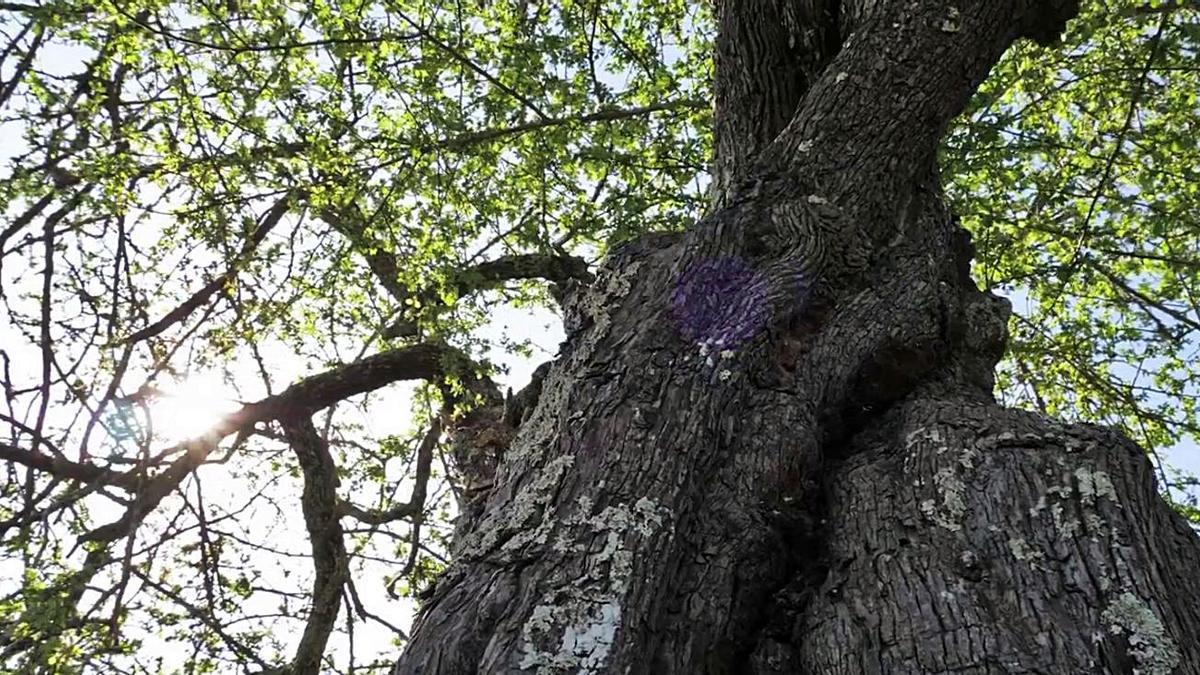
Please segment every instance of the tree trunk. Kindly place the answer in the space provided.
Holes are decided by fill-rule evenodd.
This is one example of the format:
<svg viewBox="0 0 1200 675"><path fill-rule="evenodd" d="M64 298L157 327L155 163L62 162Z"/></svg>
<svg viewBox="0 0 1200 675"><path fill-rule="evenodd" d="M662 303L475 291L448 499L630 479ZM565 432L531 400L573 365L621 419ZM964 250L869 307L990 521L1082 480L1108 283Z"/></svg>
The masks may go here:
<svg viewBox="0 0 1200 675"><path fill-rule="evenodd" d="M652 235L612 252L594 283L571 300L567 342L486 485L492 486L466 512L454 562L435 589L394 672L406 674L461 673L1200 673L1200 592L1190 577L1200 564L1200 539L1158 498L1145 455L1117 434L1004 409L991 400L992 370L1004 347L1008 303L980 292L969 278L970 242L944 205L933 159L941 134L1003 52L1017 37L1052 40L1076 9L1071 0L846 0L722 0L718 12L715 212L682 235Z"/></svg>

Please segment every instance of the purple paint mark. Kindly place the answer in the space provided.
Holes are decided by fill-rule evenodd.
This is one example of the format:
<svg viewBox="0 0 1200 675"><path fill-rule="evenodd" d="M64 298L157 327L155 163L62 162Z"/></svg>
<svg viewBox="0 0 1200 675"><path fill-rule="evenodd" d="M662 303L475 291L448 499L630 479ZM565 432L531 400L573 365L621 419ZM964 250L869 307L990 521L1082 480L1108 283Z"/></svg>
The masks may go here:
<svg viewBox="0 0 1200 675"><path fill-rule="evenodd" d="M726 257L695 263L680 275L671 298L672 311L686 337L700 344L717 348L734 348L753 337L766 325L770 309L768 305L768 279L737 257Z"/></svg>

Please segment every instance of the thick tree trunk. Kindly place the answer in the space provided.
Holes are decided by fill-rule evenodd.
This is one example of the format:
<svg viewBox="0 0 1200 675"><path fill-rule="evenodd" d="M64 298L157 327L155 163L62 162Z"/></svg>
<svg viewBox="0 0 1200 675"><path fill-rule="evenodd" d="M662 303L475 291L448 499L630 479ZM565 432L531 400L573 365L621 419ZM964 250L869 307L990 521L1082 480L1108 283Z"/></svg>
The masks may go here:
<svg viewBox="0 0 1200 675"><path fill-rule="evenodd" d="M1144 455L1118 435L1005 410L991 402L991 370L1004 347L1007 304L978 292L967 273L971 247L942 201L933 161L940 135L1002 52L1019 35L1048 40L1075 9L1069 0L859 1L847 2L724 0L718 51L717 210L685 235L656 235L612 252L594 283L575 298L563 352L546 375L535 410L522 421L481 498L469 506L453 563L426 605L395 673L1128 673L1200 673L1200 595L1188 577L1200 562L1200 539L1157 497Z"/></svg>

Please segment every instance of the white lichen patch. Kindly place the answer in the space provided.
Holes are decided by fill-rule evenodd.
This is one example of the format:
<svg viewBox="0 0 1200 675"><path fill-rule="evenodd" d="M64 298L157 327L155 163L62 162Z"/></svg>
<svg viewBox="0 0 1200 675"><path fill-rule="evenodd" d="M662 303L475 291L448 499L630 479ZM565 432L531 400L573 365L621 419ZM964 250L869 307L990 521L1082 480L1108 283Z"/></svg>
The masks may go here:
<svg viewBox="0 0 1200 675"><path fill-rule="evenodd" d="M813 145L813 141L810 139L806 139L799 144L798 147L799 152L804 153L808 153L812 151Z"/></svg>
<svg viewBox="0 0 1200 675"><path fill-rule="evenodd" d="M570 390L574 383L559 367L553 367L545 379L540 397L531 417L522 424L505 455L505 461L501 465L501 471L510 471L515 475L524 475L534 466L541 464L546 457L555 457L559 455L558 442L561 435L561 419L564 409L568 404ZM575 410L567 420L572 421L583 416L582 410Z"/></svg>
<svg viewBox="0 0 1200 675"><path fill-rule="evenodd" d="M944 32L955 33L961 30L961 16L959 10L954 7L950 7L947 15L939 24L940 29Z"/></svg>
<svg viewBox="0 0 1200 675"><path fill-rule="evenodd" d="M535 608L533 614L523 627L524 653L519 667L523 669L534 668L536 673L545 674L567 671L577 673L588 673L599 672L606 662L620 624L621 607L616 601L610 601L589 608L582 616L570 617L563 614L564 607L541 605ZM531 647L538 633L552 632L563 618L573 618L577 621L567 623L563 630L556 652L544 651Z"/></svg>
<svg viewBox="0 0 1200 675"><path fill-rule="evenodd" d="M1065 538L1075 537L1081 530L1085 522L1090 532L1098 533L1104 531L1105 523L1096 507L1101 499L1108 500L1120 507L1116 490L1107 472L1080 467L1073 472L1066 470L1059 474L1055 484L1048 485L1036 504L1028 510L1030 517L1038 517L1048 509L1056 532ZM1074 514L1075 509L1068 509L1067 504L1078 504L1082 520ZM1055 477L1054 467L1046 467L1044 473L1048 478Z"/></svg>
<svg viewBox="0 0 1200 675"><path fill-rule="evenodd" d="M1094 446L1094 442L1090 439L1086 438L1081 438L1074 435L1068 434L1063 437L1064 448L1070 453L1078 453L1088 451Z"/></svg>
<svg viewBox="0 0 1200 675"><path fill-rule="evenodd" d="M962 527L962 521L966 513L966 486L960 479L955 471L949 468L945 468L938 471L934 477L934 485L941 497L941 507L937 506L937 500L927 499L920 503L919 507L925 517L944 528L953 531L960 531Z"/></svg>
<svg viewBox="0 0 1200 675"><path fill-rule="evenodd" d="M838 73L835 77L835 82L840 84L846 80L849 76L848 72L843 71Z"/></svg>
<svg viewBox="0 0 1200 675"><path fill-rule="evenodd" d="M552 546L554 550L564 553L573 552L582 552L584 548L583 544L572 540L572 536L574 527L585 522L590 518L593 507L593 499L587 495L581 495L576 501L577 509L563 517L561 521L562 526L559 530Z"/></svg>
<svg viewBox="0 0 1200 675"><path fill-rule="evenodd" d="M942 441L941 433L938 428L925 426L910 431L905 438L905 448L908 452L904 453L903 466L905 472L909 473L915 468L921 456L919 452L912 451L918 444L927 442L935 445L937 454L943 454L946 450ZM919 482L914 482L914 486L919 487Z"/></svg>
<svg viewBox="0 0 1200 675"><path fill-rule="evenodd" d="M591 529L597 532L608 532L608 545L598 554L592 558L596 563L610 560L612 555L620 549L619 540L628 532L632 531L644 537L652 536L659 529L670 514L669 510L646 497L642 497L630 507L626 503L608 507L586 520Z"/></svg>
<svg viewBox="0 0 1200 675"><path fill-rule="evenodd" d="M1070 538L1077 534L1081 525L1080 521L1067 515L1063 505L1072 495L1072 488L1060 485L1050 485L1039 497L1037 503L1028 510L1030 518L1037 518L1044 512L1048 510L1054 525L1055 530L1065 538ZM1058 499L1052 504L1050 500L1051 496Z"/></svg>
<svg viewBox="0 0 1200 675"><path fill-rule="evenodd" d="M561 649L562 653L571 653L580 658L579 665L588 670L602 666L614 641L620 618L621 608L617 602L610 602L600 606L594 620L579 630L574 626L569 626L564 633Z"/></svg>
<svg viewBox="0 0 1200 675"><path fill-rule="evenodd" d="M579 310L592 320L592 326L575 351L574 361L588 358L594 347L607 332L612 323L610 313L612 309L619 305L618 301L629 293L632 288L632 281L637 275L642 263L635 261L618 270L602 266L598 272L596 281L588 288L579 302Z"/></svg>
<svg viewBox="0 0 1200 675"><path fill-rule="evenodd" d="M1051 514L1057 531L1065 538L1070 538L1074 536L1079 532L1081 524L1077 519L1065 517L1064 510L1061 504L1056 504L1051 507Z"/></svg>
<svg viewBox="0 0 1200 675"><path fill-rule="evenodd" d="M1083 508L1083 517L1089 529L1094 532L1099 532L1105 530L1105 521L1097 507L1101 498L1110 501L1119 508L1120 504L1114 485L1106 472L1079 467L1074 473L1075 489L1078 494L1079 502Z"/></svg>
<svg viewBox="0 0 1200 675"><path fill-rule="evenodd" d="M732 359L735 355L734 350L729 349L725 349L720 352L720 357L723 359Z"/></svg>
<svg viewBox="0 0 1200 675"><path fill-rule="evenodd" d="M722 369L718 374L719 379L722 381L728 381L732 376L732 372L728 369Z"/></svg>
<svg viewBox="0 0 1200 675"><path fill-rule="evenodd" d="M1028 511L1030 516L1035 518L1040 515L1041 512L1046 509L1047 505L1046 495L1044 494L1038 497L1038 501Z"/></svg>
<svg viewBox="0 0 1200 675"><path fill-rule="evenodd" d="M971 470L975 468L976 461L979 455L979 451L975 448L968 445L961 449L958 460L961 467L966 470Z"/></svg>
<svg viewBox="0 0 1200 675"><path fill-rule="evenodd" d="M1032 564L1045 556L1040 551L1034 548L1022 537L1013 537L1008 539L1007 544L1010 551L1016 560Z"/></svg>
<svg viewBox="0 0 1200 675"><path fill-rule="evenodd" d="M563 529L553 547L559 551L581 553L589 550L584 574L545 596L522 627L522 658L518 667L546 675L566 672L587 674L603 672L621 622L621 605L633 573L633 556L630 537L644 539L653 537L668 521L671 511L645 496L631 504L619 504L607 507L597 514L591 514L593 501L584 495L576 502L578 508L562 520ZM597 550L592 544L598 536L604 545Z"/></svg>
<svg viewBox="0 0 1200 675"><path fill-rule="evenodd" d="M647 537L663 524L664 518L669 515L669 510L646 497L641 497L634 505L634 511L639 517L635 525L640 533Z"/></svg>
<svg viewBox="0 0 1200 675"><path fill-rule="evenodd" d="M1047 488L1046 491L1047 495L1053 495L1063 499L1067 499L1071 497L1073 492L1071 488L1064 485L1055 485Z"/></svg>
<svg viewBox="0 0 1200 675"><path fill-rule="evenodd" d="M1106 472L1098 470L1090 471L1083 467L1079 467L1074 474L1081 500L1087 504L1095 504L1098 499L1102 498L1110 500L1119 506L1119 500L1114 485Z"/></svg>
<svg viewBox="0 0 1200 675"><path fill-rule="evenodd" d="M828 200L824 197L816 194L811 194L807 196L807 202L811 204L818 205L828 204Z"/></svg>
<svg viewBox="0 0 1200 675"><path fill-rule="evenodd" d="M553 607L542 605L538 605L532 612L530 618L526 621L525 628L531 631L545 631L553 628Z"/></svg>
<svg viewBox="0 0 1200 675"><path fill-rule="evenodd" d="M1160 619L1137 595L1127 591L1122 593L1106 608L1101 617L1109 632L1114 635L1124 635L1129 646L1129 652L1139 666L1134 672L1146 675L1170 675L1179 664L1181 659L1178 648L1168 635Z"/></svg>
<svg viewBox="0 0 1200 675"><path fill-rule="evenodd" d="M935 427L921 427L908 433L905 440L906 448L912 448L917 442L926 440L941 444L942 438L940 431Z"/></svg>
<svg viewBox="0 0 1200 675"><path fill-rule="evenodd" d="M481 533L478 540L464 547L464 554L477 554L492 549L502 534L515 531L516 535L504 543L503 551L514 551L531 544L545 543L553 525L552 519L540 518L541 511L551 502L559 484L567 470L574 462L574 455L561 455L548 463L538 471L534 479L516 494L509 507L496 516L489 515L483 524L475 530Z"/></svg>

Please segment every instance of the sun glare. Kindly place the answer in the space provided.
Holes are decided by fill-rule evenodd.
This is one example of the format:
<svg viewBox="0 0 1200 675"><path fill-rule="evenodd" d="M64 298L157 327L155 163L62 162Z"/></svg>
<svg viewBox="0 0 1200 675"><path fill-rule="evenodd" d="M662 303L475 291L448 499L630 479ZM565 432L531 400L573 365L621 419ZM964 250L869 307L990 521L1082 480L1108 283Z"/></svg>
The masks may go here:
<svg viewBox="0 0 1200 675"><path fill-rule="evenodd" d="M236 410L240 406L229 394L227 387L218 378L197 375L158 387L163 395L157 398L150 407L150 415L153 420L156 438L174 443L198 436L208 430L223 416Z"/></svg>

